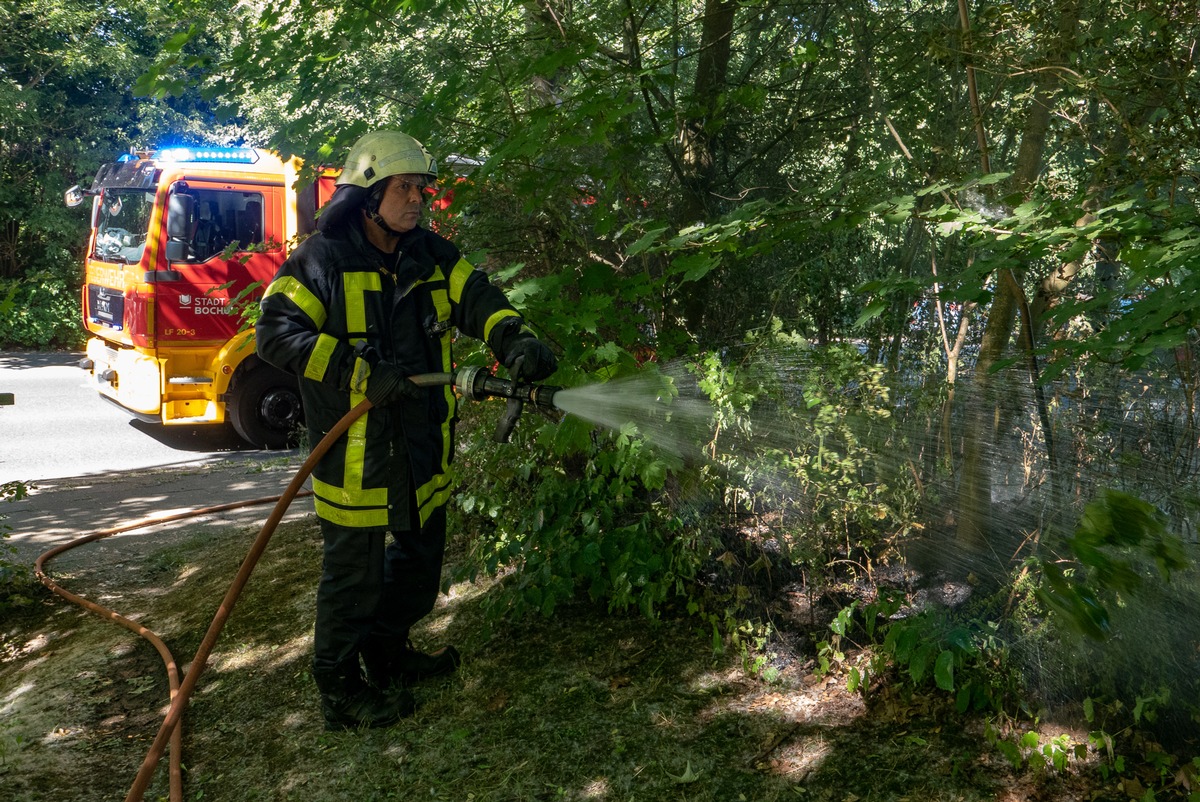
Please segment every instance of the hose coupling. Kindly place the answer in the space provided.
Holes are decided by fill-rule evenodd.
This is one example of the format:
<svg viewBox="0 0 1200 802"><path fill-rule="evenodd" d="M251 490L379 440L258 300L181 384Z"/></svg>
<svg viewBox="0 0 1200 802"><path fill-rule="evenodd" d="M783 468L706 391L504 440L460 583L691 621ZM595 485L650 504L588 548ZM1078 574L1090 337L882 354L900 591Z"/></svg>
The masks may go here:
<svg viewBox="0 0 1200 802"><path fill-rule="evenodd" d="M562 388L558 387L520 382L498 378L482 367L470 366L456 370L453 375L453 385L464 398L477 401L491 397L508 399L507 407L497 426L495 442L507 443L526 402L532 404L541 411L554 410L553 397Z"/></svg>

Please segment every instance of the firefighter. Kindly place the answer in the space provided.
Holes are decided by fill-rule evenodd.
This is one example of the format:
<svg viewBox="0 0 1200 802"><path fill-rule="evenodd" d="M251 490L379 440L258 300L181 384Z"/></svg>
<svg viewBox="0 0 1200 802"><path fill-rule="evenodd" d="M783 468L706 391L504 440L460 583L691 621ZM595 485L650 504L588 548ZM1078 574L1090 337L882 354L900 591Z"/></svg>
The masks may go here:
<svg viewBox="0 0 1200 802"><path fill-rule="evenodd" d="M433 609L439 587L446 534L445 506L451 492L455 397L450 387L419 388L407 376L452 370L451 344L455 329L486 342L499 360L524 381L544 380L558 367L553 352L534 335L502 293L446 239L420 226L424 205L437 175L436 161L418 140L397 131L377 131L364 136L352 146L332 197L319 218L318 231L292 251L265 292L256 328L257 352L264 360L298 376L310 441L315 444L364 397L373 404L319 461L311 478L323 539L323 566L317 593L313 667L327 729L386 726L413 712L412 682L456 670L461 659L452 645L427 653L416 650L409 639L410 628Z"/></svg>

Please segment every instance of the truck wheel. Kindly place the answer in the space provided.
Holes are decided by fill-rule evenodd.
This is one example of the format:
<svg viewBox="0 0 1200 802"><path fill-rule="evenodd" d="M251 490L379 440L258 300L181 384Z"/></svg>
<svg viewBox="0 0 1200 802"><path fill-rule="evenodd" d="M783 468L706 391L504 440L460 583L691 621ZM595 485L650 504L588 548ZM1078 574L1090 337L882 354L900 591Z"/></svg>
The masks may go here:
<svg viewBox="0 0 1200 802"><path fill-rule="evenodd" d="M227 414L237 434L251 445L266 449L284 449L295 445L303 419L303 413L297 379L270 366L260 364L241 377L231 389L231 398L227 403Z"/></svg>

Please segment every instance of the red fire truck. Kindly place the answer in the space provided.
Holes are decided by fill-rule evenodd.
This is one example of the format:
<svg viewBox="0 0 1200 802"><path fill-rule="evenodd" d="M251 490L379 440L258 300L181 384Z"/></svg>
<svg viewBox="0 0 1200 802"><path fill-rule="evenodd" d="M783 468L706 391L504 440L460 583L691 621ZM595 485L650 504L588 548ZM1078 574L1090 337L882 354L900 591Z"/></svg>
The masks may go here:
<svg viewBox="0 0 1200 802"><path fill-rule="evenodd" d="M245 325L238 310L257 301L298 236L315 230L315 212L332 194L336 173L327 170L300 192L295 189L300 164L254 148L168 148L151 153L131 154L101 168L87 193L75 186L66 192L67 206L79 206L87 195L94 196L82 300L83 321L90 335L83 367L91 372L100 393L142 418L167 425L232 423L238 435L261 448L285 448L303 418L296 380L256 358L253 328Z"/></svg>

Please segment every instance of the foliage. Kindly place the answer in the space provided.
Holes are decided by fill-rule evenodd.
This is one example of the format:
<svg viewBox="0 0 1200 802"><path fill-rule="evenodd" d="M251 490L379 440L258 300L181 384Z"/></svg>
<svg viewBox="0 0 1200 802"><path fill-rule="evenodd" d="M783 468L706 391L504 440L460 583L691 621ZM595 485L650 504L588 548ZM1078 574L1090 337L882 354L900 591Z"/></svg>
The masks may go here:
<svg viewBox="0 0 1200 802"><path fill-rule="evenodd" d="M893 463L883 457L895 448L902 432L892 419L893 406L883 367L867 360L853 345L815 347L797 336L778 331L751 336L746 352L735 361L709 354L695 367L699 385L712 399L717 430L711 449L727 483L726 500L730 508L778 515L774 536L788 562L823 572L836 561L880 558L914 526L916 493Z"/></svg>
<svg viewBox="0 0 1200 802"><path fill-rule="evenodd" d="M670 600L688 601L717 635L740 632L747 583L720 571L750 553L746 570L770 585L786 567L817 583L848 573L866 577L909 539L945 534L970 454L988 454L995 533L985 546L1003 561L1037 546L1031 572L1013 584L1014 610L961 624L926 614L888 622L885 655L922 686L962 688L994 668L1001 693L967 692L967 709L987 709L1014 694L1000 665L1017 658L994 639L1029 626L1031 642L1061 645L1068 633L1032 624L1047 604L1096 634L1122 617L1154 635L1160 653L1178 648L1143 604L1189 600L1179 581L1160 588L1156 570L1180 571L1179 550L1165 532L1194 535L1198 481L1198 234L1195 40L1200 24L1186 5L1100 0L1045 5L976 3L967 30L952 4L888 0L864 5L764 3L464 3L457 0L250 3L35 0L0 10L0 105L0 245L0 342L70 344L84 221L58 204L59 192L128 146L243 141L301 155L309 166L333 163L369 127L402 127L438 153L454 203L435 220L495 280L562 358L561 383L581 387L683 363L714 406L717 431L704 461L683 461L656 449L651 431L617 423L615 433L594 432L572 418L556 427L521 422L519 449L492 446L489 425L463 426L459 510L470 537L468 573L505 575L491 609L551 613L582 591L613 609L658 613ZM1048 401L1044 417L1006 369L1035 362ZM997 360L965 380L988 331L1001 332ZM847 655L834 631L823 654L833 663ZM1035 750L1053 765L1062 745L1040 741ZM1009 341L1018 314L1033 342ZM1119 492L1080 509L1097 485ZM1086 669L1106 663L1085 641ZM490 363L491 356L469 351L460 363ZM720 586L701 600L697 576ZM1062 521L1083 523L1065 538ZM466 425L487 416L466 409Z"/></svg>
<svg viewBox="0 0 1200 802"><path fill-rule="evenodd" d="M1148 697L1138 697L1132 711L1118 700L1108 703L1089 697L1084 699L1082 707L1085 719L1090 728L1086 741L1100 756L1100 774L1105 781L1118 780L1118 785L1133 798L1157 798L1155 792L1183 791L1188 802L1195 802L1200 774L1200 758L1180 759L1166 751L1161 744L1136 728L1140 725L1155 719L1160 705L1165 705L1169 700L1169 693L1161 691Z"/></svg>
<svg viewBox="0 0 1200 802"><path fill-rule="evenodd" d="M973 618L938 607L921 611L906 608L904 595L885 590L877 600L861 606L857 601L840 611L829 625L832 637L817 646L821 672L827 672L837 663L846 672L848 690L867 694L888 669L896 670L906 685L918 691L936 690L950 695L957 713L1017 714L1026 703L1019 678L1008 657L1007 635L1000 622L985 614ZM856 635L864 638L868 652L853 665L848 664L843 642Z"/></svg>
<svg viewBox="0 0 1200 802"><path fill-rule="evenodd" d="M0 315L0 348L77 348L81 344L82 336L79 320L79 292L73 269L68 273L41 272L19 280L0 280L0 294L7 290L11 299L11 306L6 314Z"/></svg>
<svg viewBox="0 0 1200 802"><path fill-rule="evenodd" d="M557 425L542 423L533 434L519 434L521 449L504 447L487 454L471 454L469 467L474 478L458 495L458 506L474 533L464 571L473 578L480 573L493 576L518 570L494 601L497 611L551 613L581 592L617 611L634 607L650 618L672 599L687 600L699 568L712 549L712 538L702 527L685 527L674 508L667 484L668 471L677 460L657 452L630 424L612 435L596 433L582 421L567 419Z"/></svg>
<svg viewBox="0 0 1200 802"><path fill-rule="evenodd" d="M74 183L86 186L100 165L133 148L212 141L232 132L217 125L193 93L185 92L174 98L153 100L136 98L130 88L171 34L161 4L132 0L100 4L77 0L32 0L0 7L0 37L6 44L0 57L0 173L0 294L17 285L16 317L0 316L0 347L78 347L78 289L89 220L82 210L65 208L62 192Z"/></svg>
<svg viewBox="0 0 1200 802"><path fill-rule="evenodd" d="M1046 582L1039 590L1039 597L1049 609L1065 617L1073 627L1089 637L1103 640L1111 634L1108 607L1120 602L1121 597L1138 596L1146 581L1144 564L1148 562L1154 566L1157 581L1169 582L1172 575L1188 567L1189 563L1181 543L1167 532L1160 514L1144 501L1128 494L1106 489L1087 506L1075 532L1064 544L1077 564L1065 567L1054 561L1042 559L1035 562Z"/></svg>
<svg viewBox="0 0 1200 802"><path fill-rule="evenodd" d="M0 612L29 603L27 594L32 583L32 575L27 564L10 559L15 553L15 548L6 542L10 535L11 527L5 523L5 516L0 513ZM13 481L0 484L0 502L7 503L18 501L27 495L32 486L23 482Z"/></svg>
<svg viewBox="0 0 1200 802"><path fill-rule="evenodd" d="M1143 675L1150 687L1139 693L1120 693L1106 699L1085 696L1072 712L1091 728L1085 737L1043 726L1042 716L1061 722L1028 684L1029 667L1020 653L1029 646L1022 639L1045 637L1029 630L1044 626L1036 622L1045 610L1027 610L1006 620L997 620L993 598L971 612L936 608L918 612L906 607L902 593L886 592L869 604L854 602L837 613L829 625L830 637L817 645L817 676L833 673L845 676L847 691L876 696L884 689L906 698L920 694L945 695L956 715L983 715L986 741L1014 767L1038 774L1064 774L1097 768L1101 779L1125 789L1139 788L1135 798L1154 798L1154 791L1170 795L1182 788L1185 795L1195 784L1197 763L1179 758L1179 750L1163 746L1152 734L1153 726L1164 717L1178 719L1178 704L1168 686L1154 686L1153 671ZM1079 671L1086 661L1098 662L1113 655L1088 654L1079 662L1053 666L1055 672ZM1190 739L1196 707L1182 700L1182 707L1194 716L1174 738ZM1093 682L1085 681L1083 687L1099 687Z"/></svg>
<svg viewBox="0 0 1200 802"><path fill-rule="evenodd" d="M553 618L489 623L483 608L499 583L459 584L411 634L421 648L454 642L466 657L458 674L412 687L419 702L416 714L393 727L352 733L323 733L319 698L310 676L311 613L322 554L320 529L309 520L282 523L230 618L183 720L190 733L183 749L185 799L262 800L300 795L307 799L401 799L462 800L630 798L728 802L742 795L759 802L912 796L982 802L1029 778L989 755L974 731L951 720L914 720L903 727L865 726L857 705L836 687L749 683L739 674L739 654L712 655L706 631L679 621L650 626L640 615L604 615L602 606L582 602L558 608ZM166 674L155 650L118 628L55 600L13 612L0 635L0 692L7 702L0 724L0 771L4 772L6 798L19 802L53 798L67 802L119 798L126 793L170 696ZM137 612L171 647L178 661L188 659L245 553L253 532L181 524L139 545L136 572L124 558L112 562L84 552L60 581L69 590L87 596L119 579L119 613ZM146 798L168 796L165 766L156 773ZM43 735L70 720L73 736L51 743ZM864 755L896 769L864 772ZM795 722L796 710L811 710L811 723Z"/></svg>
<svg viewBox="0 0 1200 802"><path fill-rule="evenodd" d="M882 589L877 601L844 607L829 624L830 635L817 644L817 672L845 674L848 689L866 694L878 691L891 671L909 693L946 693L958 714L986 714L988 741L1016 767L1062 773L1100 753L1102 777L1161 791L1172 791L1188 773L1180 764L1180 745L1189 743L1200 709L1200 691L1194 654L1172 654L1175 642L1192 643L1199 632L1190 617L1177 614L1196 607L1195 572L1180 544L1165 532L1161 515L1140 499L1110 490L1101 492L1085 510L1073 535L1060 548L1071 555L1074 564L1032 559L1007 590L957 611L935 607L918 612L908 607L906 595ZM1036 725L1043 716L1059 722L1076 715L1094 727L1086 739L1044 734ZM1161 765L1161 775L1149 770Z"/></svg>
<svg viewBox="0 0 1200 802"><path fill-rule="evenodd" d="M979 188L992 186L1008 177L1003 174L989 174L961 183L944 182L876 205L872 211L892 221L918 217L944 237L967 237L980 256L969 270L941 283L939 295L945 301L986 301L991 297L990 278L995 271L1042 265L1043 269L1089 257L1120 262L1120 278L1096 277L1080 283L1078 291L1059 299L1047 317L1053 335L1040 351L1047 364L1040 380L1049 383L1086 358L1108 363L1121 362L1128 370L1139 370L1157 353L1186 346L1200 322L1189 299L1200 274L1196 267L1200 227L1195 206L1147 196L1143 187L1114 188L1110 203L1091 212L1085 225L1075 224L1083 198L1005 196L996 200L994 206L980 206ZM867 305L861 323L885 311L888 295L932 287L939 279L933 275L918 279L894 275L862 285L862 291L876 294L877 300ZM938 192L948 199L941 206L921 210L919 200Z"/></svg>

